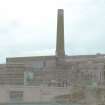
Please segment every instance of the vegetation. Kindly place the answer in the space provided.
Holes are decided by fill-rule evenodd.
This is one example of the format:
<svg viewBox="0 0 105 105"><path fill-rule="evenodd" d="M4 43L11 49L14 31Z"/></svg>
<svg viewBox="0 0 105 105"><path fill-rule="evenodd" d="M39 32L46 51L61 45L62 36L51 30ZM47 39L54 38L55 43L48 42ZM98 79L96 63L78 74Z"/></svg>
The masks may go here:
<svg viewBox="0 0 105 105"><path fill-rule="evenodd" d="M97 84L93 81L85 81L84 83L74 84L70 90L70 93L65 95L58 96L55 98L57 102L67 102L72 103L70 102L75 103L85 103L87 105L105 105L105 88L104 88L97 86Z"/></svg>

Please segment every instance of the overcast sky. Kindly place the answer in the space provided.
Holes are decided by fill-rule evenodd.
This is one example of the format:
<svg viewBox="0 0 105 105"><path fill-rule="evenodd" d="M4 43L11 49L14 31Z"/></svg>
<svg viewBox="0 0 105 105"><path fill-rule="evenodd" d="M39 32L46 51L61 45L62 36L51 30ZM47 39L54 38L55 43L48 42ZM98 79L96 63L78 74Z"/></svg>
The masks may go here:
<svg viewBox="0 0 105 105"><path fill-rule="evenodd" d="M104 53L105 51L105 0L0 0L0 63L4 63L6 57L25 56L49 55L55 54L56 38L56 34L57 14L57 10L58 8L62 8L64 9L65 33L65 50L67 55L78 54L89 54Z"/></svg>

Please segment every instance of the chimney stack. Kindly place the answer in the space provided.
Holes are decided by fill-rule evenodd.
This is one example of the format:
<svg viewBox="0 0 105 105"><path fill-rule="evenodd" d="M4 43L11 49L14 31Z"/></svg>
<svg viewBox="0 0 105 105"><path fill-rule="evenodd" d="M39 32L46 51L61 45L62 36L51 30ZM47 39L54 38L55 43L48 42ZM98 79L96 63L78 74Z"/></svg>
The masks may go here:
<svg viewBox="0 0 105 105"><path fill-rule="evenodd" d="M58 9L57 22L57 35L56 48L56 56L59 57L64 57L65 55L64 42L64 10L62 9Z"/></svg>

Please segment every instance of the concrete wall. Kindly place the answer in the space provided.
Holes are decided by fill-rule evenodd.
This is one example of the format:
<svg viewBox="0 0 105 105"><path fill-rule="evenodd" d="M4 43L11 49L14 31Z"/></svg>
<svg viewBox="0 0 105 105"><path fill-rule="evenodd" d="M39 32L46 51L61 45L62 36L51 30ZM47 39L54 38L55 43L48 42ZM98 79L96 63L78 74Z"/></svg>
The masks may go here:
<svg viewBox="0 0 105 105"><path fill-rule="evenodd" d="M37 86L15 86L3 85L5 86L0 86L0 103L12 102L10 98L10 91L23 91L24 93L23 97L23 101L20 102L51 102L55 96L57 96L67 94L70 92L70 88L58 87L47 87L39 86L41 87Z"/></svg>

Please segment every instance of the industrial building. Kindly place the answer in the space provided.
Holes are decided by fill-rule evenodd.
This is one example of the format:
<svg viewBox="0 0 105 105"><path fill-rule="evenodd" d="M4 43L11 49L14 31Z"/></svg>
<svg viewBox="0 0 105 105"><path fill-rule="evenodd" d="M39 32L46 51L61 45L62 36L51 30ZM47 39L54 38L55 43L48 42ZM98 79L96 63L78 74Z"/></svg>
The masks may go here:
<svg viewBox="0 0 105 105"><path fill-rule="evenodd" d="M56 96L67 94L69 91L70 86L75 83L79 83L83 81L93 81L99 85L104 85L105 83L105 55L101 54L91 55L81 55L69 56L65 55L64 33L64 10L62 9L58 9L57 22L57 35L56 48L56 52L55 56L42 56L22 57L10 58L6 58L6 64L0 64L0 103L5 103L24 102L50 102Z"/></svg>

